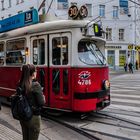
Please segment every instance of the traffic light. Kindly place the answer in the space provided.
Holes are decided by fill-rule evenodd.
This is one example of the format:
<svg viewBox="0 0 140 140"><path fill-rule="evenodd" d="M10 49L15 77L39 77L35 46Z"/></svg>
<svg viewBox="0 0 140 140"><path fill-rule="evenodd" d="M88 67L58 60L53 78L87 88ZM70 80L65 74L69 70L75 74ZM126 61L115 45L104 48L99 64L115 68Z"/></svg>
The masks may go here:
<svg viewBox="0 0 140 140"><path fill-rule="evenodd" d="M95 23L94 25L93 23L93 28L95 36L102 36L102 29L100 25Z"/></svg>

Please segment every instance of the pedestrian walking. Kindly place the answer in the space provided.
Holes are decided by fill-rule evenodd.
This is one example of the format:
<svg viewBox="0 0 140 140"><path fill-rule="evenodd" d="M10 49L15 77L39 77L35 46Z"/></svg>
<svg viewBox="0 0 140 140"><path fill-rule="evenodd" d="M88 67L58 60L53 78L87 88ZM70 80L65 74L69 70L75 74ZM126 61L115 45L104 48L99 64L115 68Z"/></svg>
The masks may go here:
<svg viewBox="0 0 140 140"><path fill-rule="evenodd" d="M133 73L133 64L130 62L128 66L129 66L129 72L132 73Z"/></svg>
<svg viewBox="0 0 140 140"><path fill-rule="evenodd" d="M37 72L35 66L31 64L26 64L28 65L23 65L22 70L21 78L18 86L22 87L24 90L24 92L29 102L32 107L33 115L31 119L31 120L28 121L20 120L21 128L22 128L23 140L38 140L39 134L40 132L41 118L40 114L41 108L45 103L45 99L43 95L41 86L40 85L36 80L36 74Z"/></svg>
<svg viewBox="0 0 140 140"><path fill-rule="evenodd" d="M136 70L138 70L138 61L136 59Z"/></svg>
<svg viewBox="0 0 140 140"><path fill-rule="evenodd" d="M126 64L125 62L124 67L125 72L127 72L127 66L128 68L127 63Z"/></svg>

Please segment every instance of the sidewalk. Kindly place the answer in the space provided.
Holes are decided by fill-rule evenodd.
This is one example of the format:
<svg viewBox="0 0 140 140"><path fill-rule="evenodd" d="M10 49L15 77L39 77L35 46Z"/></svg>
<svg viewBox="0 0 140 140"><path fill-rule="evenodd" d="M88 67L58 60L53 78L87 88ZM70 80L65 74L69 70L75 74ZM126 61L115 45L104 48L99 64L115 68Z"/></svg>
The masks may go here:
<svg viewBox="0 0 140 140"><path fill-rule="evenodd" d="M123 69L119 70L114 71L116 70L111 70L110 68L109 73L110 75L114 75L125 74L133 74L128 71L126 73ZM134 70L134 73L139 73L140 72L140 68L139 70Z"/></svg>
<svg viewBox="0 0 140 140"><path fill-rule="evenodd" d="M62 125L55 122L42 117L41 125L41 129L39 137L39 140L89 140L86 136L82 135L81 134ZM9 107L2 106L2 110L0 112L0 140L22 140L21 125L20 127L19 121L18 121L14 119L13 118Z"/></svg>
<svg viewBox="0 0 140 140"><path fill-rule="evenodd" d="M4 106L2 106L2 110L0 112L0 140L22 140L22 135L21 128L20 124L18 120L13 119L12 115L10 111L10 108L8 108ZM48 125L46 125L46 124L42 119L41 132L39 138L39 140L51 140L48 138L47 137L46 135L49 134L45 132L48 127Z"/></svg>

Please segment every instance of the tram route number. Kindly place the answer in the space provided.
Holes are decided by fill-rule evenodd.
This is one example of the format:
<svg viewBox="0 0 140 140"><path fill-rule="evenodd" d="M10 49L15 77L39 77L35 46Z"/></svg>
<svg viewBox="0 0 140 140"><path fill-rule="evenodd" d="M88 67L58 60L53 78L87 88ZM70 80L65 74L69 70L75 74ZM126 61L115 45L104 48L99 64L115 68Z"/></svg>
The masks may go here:
<svg viewBox="0 0 140 140"><path fill-rule="evenodd" d="M73 5L69 8L68 13L69 17L73 18L74 19L81 18L79 19L84 18L86 18L88 14L88 11L86 6L85 5L81 6L81 7L78 11L78 7L75 5Z"/></svg>
<svg viewBox="0 0 140 140"><path fill-rule="evenodd" d="M86 79L79 79L78 82L79 85L91 85L91 80L89 79L84 80Z"/></svg>
<svg viewBox="0 0 140 140"><path fill-rule="evenodd" d="M77 6L74 5L70 7L68 13L70 17L75 18L78 16L78 10Z"/></svg>

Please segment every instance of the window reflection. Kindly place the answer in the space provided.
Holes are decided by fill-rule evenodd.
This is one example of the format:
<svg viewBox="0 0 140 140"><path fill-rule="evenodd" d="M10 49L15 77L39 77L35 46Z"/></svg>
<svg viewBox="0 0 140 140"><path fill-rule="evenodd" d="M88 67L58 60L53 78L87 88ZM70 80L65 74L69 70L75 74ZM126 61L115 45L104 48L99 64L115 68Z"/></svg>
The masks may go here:
<svg viewBox="0 0 140 140"><path fill-rule="evenodd" d="M39 40L34 40L33 43L33 63L34 65L38 65L45 64L45 40L43 39L37 39Z"/></svg>
<svg viewBox="0 0 140 140"><path fill-rule="evenodd" d="M7 42L6 53L6 64L21 64L25 63L25 40L21 39L22 40L15 40Z"/></svg>
<svg viewBox="0 0 140 140"><path fill-rule="evenodd" d="M68 38L66 37L56 37L52 39L52 63L55 65L67 65L68 63Z"/></svg>
<svg viewBox="0 0 140 140"><path fill-rule="evenodd" d="M103 55L99 49L94 42L86 41L80 41L78 45L78 52L79 60L85 64L92 65L94 64L99 65L105 65L106 63L105 57Z"/></svg>
<svg viewBox="0 0 140 140"><path fill-rule="evenodd" d="M4 65L4 44L2 43L0 43L0 65Z"/></svg>

